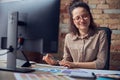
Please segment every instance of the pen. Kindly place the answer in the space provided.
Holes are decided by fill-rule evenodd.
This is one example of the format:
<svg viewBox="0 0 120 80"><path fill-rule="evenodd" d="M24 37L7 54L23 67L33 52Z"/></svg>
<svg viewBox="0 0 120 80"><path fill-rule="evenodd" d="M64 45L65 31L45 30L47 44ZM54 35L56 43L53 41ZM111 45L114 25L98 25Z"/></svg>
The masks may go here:
<svg viewBox="0 0 120 80"><path fill-rule="evenodd" d="M96 80L96 76L94 72L92 72L92 74Z"/></svg>

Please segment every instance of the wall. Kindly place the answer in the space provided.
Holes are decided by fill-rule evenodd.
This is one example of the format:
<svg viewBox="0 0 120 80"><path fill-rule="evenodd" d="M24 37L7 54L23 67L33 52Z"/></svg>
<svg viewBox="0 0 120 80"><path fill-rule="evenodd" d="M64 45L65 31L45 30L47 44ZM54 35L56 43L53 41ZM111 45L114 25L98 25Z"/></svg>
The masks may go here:
<svg viewBox="0 0 120 80"><path fill-rule="evenodd" d="M109 27L112 31L112 36L110 56L111 56L110 59L110 68L112 69L116 69L120 68L120 0L81 0L83 1L89 4L89 5L91 9L92 14L95 22L100 26ZM68 18L67 8L66 10L67 6L71 0L61 0L61 7L60 22L60 34L59 39L60 37L59 41L60 39L59 48L59 53L60 53L59 55L61 56L63 52L64 37L65 35L68 31L68 26L69 28L68 22L69 24L68 20L69 16Z"/></svg>

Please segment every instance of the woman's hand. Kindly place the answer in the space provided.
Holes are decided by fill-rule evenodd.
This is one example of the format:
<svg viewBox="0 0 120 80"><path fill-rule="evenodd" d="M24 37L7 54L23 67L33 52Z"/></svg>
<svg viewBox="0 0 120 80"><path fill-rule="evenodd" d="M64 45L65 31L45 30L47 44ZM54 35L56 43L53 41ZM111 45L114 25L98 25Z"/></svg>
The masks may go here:
<svg viewBox="0 0 120 80"><path fill-rule="evenodd" d="M47 55L43 56L43 59L41 60L43 60L47 63L51 65L55 65L57 62L58 61L54 60L54 57L50 54L45 54Z"/></svg>
<svg viewBox="0 0 120 80"><path fill-rule="evenodd" d="M74 62L64 61L59 61L59 63L62 67L63 66L70 68L75 68L76 66Z"/></svg>

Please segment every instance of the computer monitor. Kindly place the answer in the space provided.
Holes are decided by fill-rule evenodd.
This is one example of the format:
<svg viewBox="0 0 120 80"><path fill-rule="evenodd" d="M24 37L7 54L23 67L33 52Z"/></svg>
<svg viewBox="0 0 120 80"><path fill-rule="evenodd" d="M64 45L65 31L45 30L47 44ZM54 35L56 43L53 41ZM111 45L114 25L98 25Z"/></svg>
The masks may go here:
<svg viewBox="0 0 120 80"><path fill-rule="evenodd" d="M58 49L58 43L59 25L59 18L60 4L60 0L23 0L19 1L16 1L4 3L0 3L0 26L2 30L1 29L0 35L1 39L5 40L5 39L10 39L8 38L9 33L8 32L14 32L9 34L11 34L15 36L17 36L13 38L16 39L22 36L25 40L23 46L23 50L27 51L44 53L57 53ZM17 40L13 40L11 42L8 40L5 41L7 41L7 48L11 46L11 43L12 43L16 46L18 46ZM13 31L7 31L9 25L10 26L13 28L13 29L9 28ZM15 22L14 28L11 25L11 23L14 23ZM12 18L13 20L15 16L15 20L12 21ZM10 53L8 56L8 60L9 58ZM15 41L16 44L14 44L14 41ZM13 18L11 17L9 16L13 16ZM13 61L15 63L13 59L11 62ZM11 63L7 63L10 64L11 66ZM15 58L14 55L13 58ZM8 37L6 38L3 37ZM3 43L2 45L4 45ZM16 47L15 49L17 49ZM12 67L14 67L13 65ZM18 27L15 27L16 26ZM17 34L14 34L15 33ZM9 44L10 43L10 46ZM11 57L10 58L11 60Z"/></svg>
<svg viewBox="0 0 120 80"><path fill-rule="evenodd" d="M60 4L60 0L22 0L20 1L16 1L12 2L2 3L0 5L0 22L2 29L3 27L6 33L7 29L7 26L9 14L13 13L14 12L18 12L18 20L20 23L19 27L18 28L18 37L21 34L26 40L24 45L24 49L26 50L38 52L40 51L40 48L38 47L42 46L38 44L42 41L43 43L43 53L56 53L58 49L58 45L59 23L59 14ZM5 36L5 34L1 29L2 34L4 34L4 35L0 37L4 37L8 35L6 34ZM25 22L26 25L25 26L20 22Z"/></svg>

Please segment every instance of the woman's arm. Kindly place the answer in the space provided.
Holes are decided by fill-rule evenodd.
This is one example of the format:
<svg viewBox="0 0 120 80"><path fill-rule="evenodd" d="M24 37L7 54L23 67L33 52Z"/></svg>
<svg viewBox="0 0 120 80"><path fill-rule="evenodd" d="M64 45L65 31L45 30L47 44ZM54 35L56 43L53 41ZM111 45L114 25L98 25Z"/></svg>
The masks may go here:
<svg viewBox="0 0 120 80"><path fill-rule="evenodd" d="M59 61L59 63L62 67L63 66L70 68L83 68L96 69L96 63L94 62L75 62L63 61Z"/></svg>
<svg viewBox="0 0 120 80"><path fill-rule="evenodd" d="M98 53L97 58L94 62L96 63L96 68L99 69L103 69L105 65L107 59L107 55L108 51L107 53L108 49L108 46L107 35L103 29L101 32L100 38L98 39L100 39L99 42L99 49Z"/></svg>
<svg viewBox="0 0 120 80"><path fill-rule="evenodd" d="M54 59L54 57L50 54L45 54L47 55L43 56L43 59L41 60L43 60L47 63L51 65L57 65L58 63L58 61Z"/></svg>

